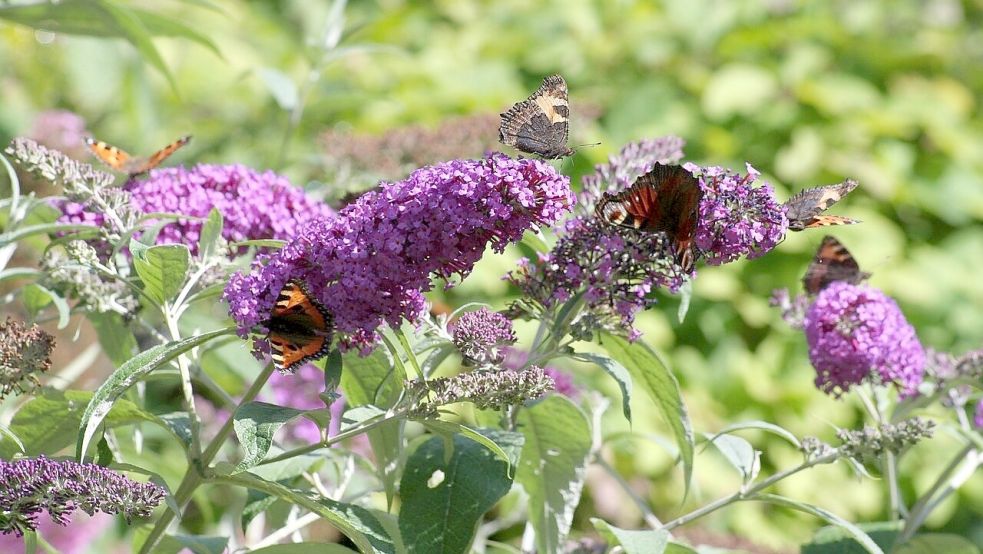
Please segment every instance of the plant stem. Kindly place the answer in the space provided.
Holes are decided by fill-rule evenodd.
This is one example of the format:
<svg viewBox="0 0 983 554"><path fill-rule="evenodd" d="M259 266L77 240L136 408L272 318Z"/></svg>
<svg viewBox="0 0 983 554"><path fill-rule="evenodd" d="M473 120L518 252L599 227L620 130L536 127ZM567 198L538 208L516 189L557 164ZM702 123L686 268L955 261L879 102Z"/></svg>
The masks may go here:
<svg viewBox="0 0 983 554"><path fill-rule="evenodd" d="M183 479L174 495L175 503L179 510L183 510L194 492L201 483L204 476L193 464L189 464ZM201 458L202 466L207 467L217 454L232 431L234 422L234 411L205 450ZM169 525L178 514L170 510L166 510L162 514L140 549L140 554L148 554L157 544ZM269 363L263 369L244 394L238 406L252 401L266 383L274 370L273 364Z"/></svg>
<svg viewBox="0 0 983 554"><path fill-rule="evenodd" d="M257 465L266 465L308 453L323 448L329 447L334 444L351 437L368 431L395 418L401 417L406 414L402 411L398 412L389 412L367 419L332 437L320 442L293 449L262 461Z"/></svg>
<svg viewBox="0 0 983 554"><path fill-rule="evenodd" d="M667 530L671 530L737 501L752 499L757 493L794 474L817 465L833 462L841 456L838 450L805 462L800 465L776 474L749 488L718 499L700 508L664 524L661 528Z"/></svg>
<svg viewBox="0 0 983 554"><path fill-rule="evenodd" d="M196 467L198 472L203 472L204 467L201 460L200 421L195 406L189 362L185 354L180 354L177 358L177 364L180 372L183 400L189 416L191 441L191 447L189 453L189 462ZM165 301L162 312L172 341L181 341L181 336L177 320L173 317L173 313L169 304Z"/></svg>
<svg viewBox="0 0 983 554"><path fill-rule="evenodd" d="M974 445L969 444L957 453L942 472L933 484L912 507L898 541L902 542L911 539L937 504L962 484L958 477L950 478L965 461L974 469L983 463L983 456L980 451L976 449ZM933 498L946 484L950 485L933 502Z"/></svg>

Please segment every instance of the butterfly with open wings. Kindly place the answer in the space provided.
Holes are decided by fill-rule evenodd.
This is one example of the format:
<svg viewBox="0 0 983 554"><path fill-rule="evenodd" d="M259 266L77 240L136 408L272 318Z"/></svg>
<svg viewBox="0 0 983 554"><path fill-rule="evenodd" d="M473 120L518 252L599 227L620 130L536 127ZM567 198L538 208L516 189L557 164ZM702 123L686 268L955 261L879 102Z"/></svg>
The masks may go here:
<svg viewBox="0 0 983 554"><path fill-rule="evenodd" d="M499 131L499 141L525 153L538 155L547 159L556 159L571 156L575 152L566 145L569 133L569 106L567 84L560 75L546 77L537 91L527 99L514 105L502 115Z"/></svg>
<svg viewBox="0 0 983 554"><path fill-rule="evenodd" d="M806 292L814 296L832 282L841 281L853 284L857 284L870 277L870 273L861 271L858 263L846 248L834 236L825 236L802 280Z"/></svg>
<svg viewBox="0 0 983 554"><path fill-rule="evenodd" d="M693 242L699 219L699 208L703 193L697 178L680 166L657 164L650 171L637 179L630 188L618 194L605 193L595 208L595 215L611 224L634 229L641 232L662 232L667 234L672 241L676 263L687 273L693 270L697 254Z"/></svg>
<svg viewBox="0 0 983 554"><path fill-rule="evenodd" d="M189 135L184 136L162 148L147 158L139 157L134 157L125 151L117 147L90 137L85 137L85 143L98 158L106 165L114 170L128 174L131 178L147 172L156 167L179 149L188 143L193 138Z"/></svg>
<svg viewBox="0 0 983 554"><path fill-rule="evenodd" d="M840 184L816 187L803 190L793 196L785 202L786 214L789 222L788 229L794 231L801 231L808 228L836 225L843 225L859 223L859 220L835 215L826 215L822 213L857 187L858 183L852 180L848 180Z"/></svg>
<svg viewBox="0 0 983 554"><path fill-rule="evenodd" d="M318 359L329 353L333 334L333 319L330 313L311 295L302 281L292 279L281 290L270 316L263 324L269 330L267 338L271 348L271 354L275 367L282 372L292 372L299 364Z"/></svg>

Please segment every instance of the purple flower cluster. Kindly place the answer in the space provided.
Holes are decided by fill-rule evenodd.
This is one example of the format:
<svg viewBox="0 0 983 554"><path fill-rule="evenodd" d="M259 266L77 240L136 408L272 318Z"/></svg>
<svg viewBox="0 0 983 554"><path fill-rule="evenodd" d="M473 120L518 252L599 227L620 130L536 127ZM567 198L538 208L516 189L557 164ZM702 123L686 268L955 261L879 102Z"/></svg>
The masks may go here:
<svg viewBox="0 0 983 554"><path fill-rule="evenodd" d="M543 373L554 381L553 391L573 399L579 398L581 392L580 388L576 385L572 376L568 372L549 366L543 368ZM505 355L502 365L506 370L513 371L525 371L529 357L529 353L523 350L509 347L503 350ZM529 366L535 368L538 366Z"/></svg>
<svg viewBox="0 0 983 554"><path fill-rule="evenodd" d="M311 220L331 217L335 213L329 206L306 195L303 190L293 186L286 178L271 171L261 173L240 164L226 165L199 164L190 169L179 167L152 170L147 179L131 179L123 188L130 196L133 208L142 213L162 212L179 214L197 218L206 218L213 208L217 208L224 218L223 237L230 242L261 238L290 239L300 226ZM195 252L203 222L199 219L180 219L164 225L158 236L157 243L184 243ZM68 202L61 206L64 222L103 224L103 215L81 204Z"/></svg>
<svg viewBox="0 0 983 554"><path fill-rule="evenodd" d="M486 306L477 310L465 313L457 320L452 329L453 341L465 358L479 365L500 363L504 357L501 347L514 344L517 340L511 321L500 313L491 311Z"/></svg>
<svg viewBox="0 0 983 554"><path fill-rule="evenodd" d="M983 399L980 399L976 404L973 422L975 427L978 429L983 429Z"/></svg>
<svg viewBox="0 0 983 554"><path fill-rule="evenodd" d="M688 277L673 260L672 248L664 234L640 233L633 230L609 225L593 217L576 217L566 222L561 237L549 253L540 255L536 263L522 259L517 270L509 273L506 278L519 287L527 298L548 309L563 303L582 291L586 310L599 318L598 324L606 328L623 328L633 340L640 335L632 326L637 313L655 304L656 300L649 293L660 286L675 293Z"/></svg>
<svg viewBox="0 0 983 554"><path fill-rule="evenodd" d="M39 113L35 118L28 136L49 148L63 152L75 158L80 158L87 150L84 141L86 134L86 121L76 113L65 110L47 110Z"/></svg>
<svg viewBox="0 0 983 554"><path fill-rule="evenodd" d="M926 362L926 354L913 328L907 321L895 301L877 289L836 281L821 291L805 315L804 324L810 359L817 372L816 385L824 392L838 395L869 378L885 383L894 382L905 396L914 395L923 378Z"/></svg>
<svg viewBox="0 0 983 554"><path fill-rule="evenodd" d="M690 162L683 166L699 179L703 194L699 212L699 224L694 238L696 245L703 254L707 263L711 265L719 265L733 261L742 256L752 259L763 255L775 247L785 235L788 225L784 206L776 200L772 187L767 182L758 187L753 186L760 175L750 164L746 164L747 174L743 176L721 167L700 167Z"/></svg>
<svg viewBox="0 0 983 554"><path fill-rule="evenodd" d="M341 348L370 348L376 341L376 330L383 320L396 327L403 319L416 320L425 308L423 292L432 288L431 273L443 277L468 273L489 244L499 252L533 226L554 223L571 207L574 199L567 179L542 160L513 159L496 152L480 160L457 160L418 169L402 182L384 184L348 205L336 218L311 221L280 251L260 257L251 273L233 275L224 293L243 337L267 318L279 292L289 279L301 279L334 317Z"/></svg>
<svg viewBox="0 0 983 554"><path fill-rule="evenodd" d="M122 514L128 521L134 517L148 517L166 495L166 491L156 484L135 482L106 468L90 463L83 464L73 461L57 461L42 457L12 461L0 460L0 504L2 512L0 519L0 533L22 535L27 531L36 529L40 512L45 511L55 523L66 525L73 511L80 509L91 515L97 511L112 514Z"/></svg>

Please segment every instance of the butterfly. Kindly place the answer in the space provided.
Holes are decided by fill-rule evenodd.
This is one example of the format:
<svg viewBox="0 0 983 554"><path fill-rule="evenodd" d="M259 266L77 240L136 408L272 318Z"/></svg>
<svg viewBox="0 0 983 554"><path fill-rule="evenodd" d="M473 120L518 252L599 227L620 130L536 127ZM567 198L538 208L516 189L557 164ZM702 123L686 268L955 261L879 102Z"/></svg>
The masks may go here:
<svg viewBox="0 0 983 554"><path fill-rule="evenodd" d="M127 173L131 177L145 173L157 166L176 151L191 141L191 135L182 137L159 150L147 158L133 157L125 151L102 141L98 141L91 137L85 137L85 143L102 162L114 170Z"/></svg>
<svg viewBox="0 0 983 554"><path fill-rule="evenodd" d="M333 330L333 319L330 313L312 297L303 282L291 279L282 289L273 308L270 318L263 323L269 330L267 339L271 347L272 357L275 367L282 372L290 371L300 364L318 359L328 354L331 346Z"/></svg>
<svg viewBox="0 0 983 554"><path fill-rule="evenodd" d="M861 271L857 262L847 249L834 236L825 236L802 280L806 292L813 295L817 294L832 282L843 281L852 284L857 284L870 277L870 273Z"/></svg>
<svg viewBox="0 0 983 554"><path fill-rule="evenodd" d="M556 159L571 156L575 152L566 145L569 133L569 109L567 85L561 76L553 75L544 79L539 89L527 99L514 105L507 111L501 114L501 123L499 129L499 138L500 142L526 153L535 154L548 159Z"/></svg>
<svg viewBox="0 0 983 554"><path fill-rule="evenodd" d="M608 223L645 232L665 232L673 242L676 263L687 273L692 271L696 256L693 241L698 222L700 201L703 193L697 178L680 166L656 164L652 170L638 178L629 189L618 194L605 193L595 208L595 214Z"/></svg>
<svg viewBox="0 0 983 554"><path fill-rule="evenodd" d="M826 210L858 186L857 181L848 180L840 184L810 188L801 191L785 202L786 212L790 230L796 231L823 226L852 224L859 223L859 220L833 215L820 215Z"/></svg>

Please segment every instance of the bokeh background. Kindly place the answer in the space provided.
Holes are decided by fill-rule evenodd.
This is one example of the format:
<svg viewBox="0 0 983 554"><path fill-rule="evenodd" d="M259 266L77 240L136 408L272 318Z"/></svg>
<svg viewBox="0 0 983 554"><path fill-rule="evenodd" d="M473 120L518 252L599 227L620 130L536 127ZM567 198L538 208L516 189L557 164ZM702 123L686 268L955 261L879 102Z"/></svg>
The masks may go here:
<svg viewBox="0 0 983 554"><path fill-rule="evenodd" d="M559 166L575 180L628 141L671 134L685 138L687 160L742 169L746 161L765 174L782 199L804 187L856 178L862 185L832 211L863 220L863 224L834 230L878 286L896 298L928 347L957 354L983 346L983 205L983 3L979 0L688 1L684 2L467 0L420 2L389 0L351 2L341 13L325 1L147 1L127 4L180 21L199 34L153 38L170 79L130 41L44 32L0 18L0 142L28 134L87 159L80 141L86 132L136 153L148 153L186 133L195 139L169 163L242 163L260 169L272 168L333 203L417 166L454 157L477 156L496 145L498 112L527 95L550 73L561 73L569 83L573 116L571 144L595 143ZM830 441L837 427L858 426L863 412L854 398L832 399L814 389L803 336L787 328L767 300L775 287L795 288L824 231L797 233L762 259L700 270L688 315L681 324L676 317L678 300L669 296L639 319L645 340L666 354L680 380L696 432L713 433L730 423L758 418ZM658 415L639 395L631 437L611 441L609 461L664 520L736 489L739 476L709 450L697 458L695 487L684 500L681 474L666 451L648 436L663 429ZM780 494L816 503L852 521L880 521L887 517L883 481L857 480L844 464L816 469L778 485ZM740 504L694 523L689 533L744 538L765 549L792 551L822 524L812 517L764 505ZM513 250L485 258L466 281L433 297L452 306L479 300L503 307L516 294L501 278L521 255ZM591 472L574 531L586 532L594 515L623 527L639 526L640 515L604 473ZM967 535L983 545L983 479L978 475L933 514L927 527ZM943 431L908 455L901 466L908 497L928 488L956 441ZM750 433L766 472L798 464L801 455L773 436ZM612 382L594 368L570 366L579 385L618 397ZM617 413L610 413L604 431L611 435L630 430ZM70 358L86 348L84 333L80 342L61 341L61 354ZM107 361L92 366L93 379L112 370ZM49 111L69 110L81 119Z"/></svg>

